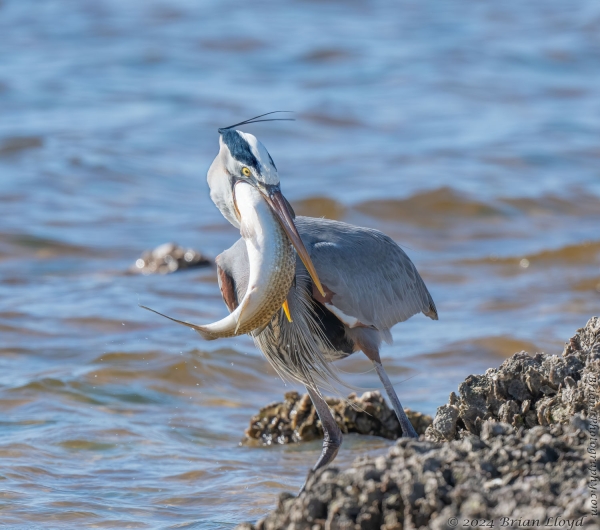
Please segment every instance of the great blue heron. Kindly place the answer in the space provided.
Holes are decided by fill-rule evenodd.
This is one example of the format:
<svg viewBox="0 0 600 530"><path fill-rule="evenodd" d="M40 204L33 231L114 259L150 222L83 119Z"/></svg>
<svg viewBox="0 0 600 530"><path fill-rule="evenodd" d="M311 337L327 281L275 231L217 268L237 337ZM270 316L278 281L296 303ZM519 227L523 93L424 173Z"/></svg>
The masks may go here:
<svg viewBox="0 0 600 530"><path fill-rule="evenodd" d="M208 172L211 199L229 222L240 229L242 238L217 257L218 279L223 298L231 315L215 324L201 326L173 319L198 331L207 339L249 333L259 348L279 374L304 384L315 406L324 430L323 450L313 470L323 467L334 459L342 442L342 434L319 390L338 378L328 363L361 350L371 360L397 414L404 436L417 436L381 363L379 351L382 341L391 342L390 328L420 312L437 321L438 316L434 302L415 266L406 254L391 238L376 230L320 218L296 217L290 205L281 193L277 169L266 148L252 135L233 128L259 119L253 119L220 130L220 149Z"/></svg>

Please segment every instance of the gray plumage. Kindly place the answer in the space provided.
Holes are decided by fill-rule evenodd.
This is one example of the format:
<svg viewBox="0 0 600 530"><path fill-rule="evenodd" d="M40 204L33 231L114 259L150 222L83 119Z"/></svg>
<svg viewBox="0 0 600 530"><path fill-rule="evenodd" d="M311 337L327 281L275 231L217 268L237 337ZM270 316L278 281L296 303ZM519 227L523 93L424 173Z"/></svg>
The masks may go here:
<svg viewBox="0 0 600 530"><path fill-rule="evenodd" d="M325 303L313 287L310 277L301 261L297 259L295 283L287 297L293 322L289 323L282 310L278 312L266 328L253 334L257 345L281 376L294 379L308 386L332 388L331 382L340 382L328 362L347 356L360 348L376 355L382 340L391 341L390 327L420 312L437 320L437 310L429 292L414 265L405 253L391 238L376 230L354 226L337 221L297 216L295 224L320 278L330 297L329 304ZM224 274L219 273L219 283L225 298L228 279L235 290L236 304L246 291L248 279L248 260L245 245L241 239L217 258L217 265ZM352 328L340 320L327 306L357 320L359 325Z"/></svg>
<svg viewBox="0 0 600 530"><path fill-rule="evenodd" d="M380 361L379 350L382 341L391 342L390 328L420 312L437 321L437 311L429 292L411 260L393 240L378 231L329 220L294 216L293 210L281 192L277 168L265 147L254 135L235 130L233 126L220 129L219 150L209 169L207 176L211 198L226 219L234 226L241 229L242 238L217 258L218 278L223 298L230 312L237 309L238 327L245 310L250 312L251 327L260 326L250 332L259 348L282 377L294 379L305 385L322 423L324 434L323 450L313 469L319 469L334 459L342 442L342 434L319 388L335 388L334 383L341 383L330 363L360 350L372 361L399 420L404 436L417 436ZM293 262L280 256L282 247L272 240L274 227L283 231L298 255L294 274ZM267 307L267 299L274 308L280 304L289 308L292 321L287 320L283 309L272 314L270 304L265 318L256 316ZM197 330L206 338L205 327L168 317L174 321ZM266 297L253 305L249 302L262 294ZM248 186L252 186L260 195L248 194ZM242 124L261 121L259 116ZM270 209L271 214L265 213L264 204Z"/></svg>
<svg viewBox="0 0 600 530"><path fill-rule="evenodd" d="M389 237L377 230L355 226L331 220L302 217L296 217L296 224L322 282L335 294L332 299L333 304L347 315L352 315L365 325L374 327L382 332L420 312L437 320L437 309L423 281L412 262L402 249Z"/></svg>

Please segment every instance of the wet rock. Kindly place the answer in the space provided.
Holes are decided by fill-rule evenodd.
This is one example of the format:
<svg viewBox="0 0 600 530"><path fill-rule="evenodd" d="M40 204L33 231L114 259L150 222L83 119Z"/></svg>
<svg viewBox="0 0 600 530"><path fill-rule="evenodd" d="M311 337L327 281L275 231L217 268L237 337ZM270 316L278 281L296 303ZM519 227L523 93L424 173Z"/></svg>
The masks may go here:
<svg viewBox="0 0 600 530"><path fill-rule="evenodd" d="M166 274L186 269L197 267L203 267L211 265L212 261L199 252L181 247L174 243L165 243L152 250L144 252L141 257L137 259L135 264L128 271L132 273L138 273L146 275L151 274Z"/></svg>
<svg viewBox="0 0 600 530"><path fill-rule="evenodd" d="M359 459L345 472L329 467L310 474L304 492L296 498L288 494L273 512L253 525L240 526L246 530L363 529L449 528L449 519L456 518L456 526L490 526L490 520L495 526L508 528L550 526L600 528L597 517L592 515L592 498L589 494L590 479L598 476L598 466L587 452L597 438L597 418L600 411L599 389L600 367L600 319L592 318L567 344L561 357L520 352L505 361L500 368L487 370L485 375L470 376L459 386L459 394L451 393L449 403L439 408L436 417L419 440L401 438L386 456ZM301 397L290 399L286 395L287 410L292 411ZM481 520L475 525L469 521ZM285 404L272 405L286 408Z"/></svg>
<svg viewBox="0 0 600 530"><path fill-rule="evenodd" d="M442 437L448 439L452 439L456 431L456 427L459 416L459 410L455 405L448 404L438 408L436 415L433 421L433 429Z"/></svg>
<svg viewBox="0 0 600 530"><path fill-rule="evenodd" d="M301 395L297 392L285 393L285 402L274 403L263 408L251 420L242 443L246 445L264 445L294 443L323 438L322 426L308 394ZM401 429L396 416L379 392L366 392L360 397L353 393L345 400L329 397L326 400L339 426L343 433L355 433L379 436L390 439L398 439L401 435ZM430 416L406 409L406 413L418 434L423 434L432 420Z"/></svg>
<svg viewBox="0 0 600 530"><path fill-rule="evenodd" d="M561 518L580 522L584 528L599 528L596 517L590 517L590 497L586 490L589 478L587 448L590 442L590 432L569 424L515 431L510 425L485 419L481 424L482 438L469 434L465 439L442 443L400 439L384 458L357 460L351 468L343 472L328 467L310 475L305 491L297 497L287 496L285 502L280 502L275 511L255 524L237 527L247 530L270 530L283 529L308 530L342 528L355 529L448 528L448 519L457 518L461 527L464 520L483 519L504 527L537 526L533 521L539 518L541 527L550 518ZM378 460L379 473L365 480L364 476ZM510 524L505 518L522 521Z"/></svg>
<svg viewBox="0 0 600 530"><path fill-rule="evenodd" d="M448 404L439 408L432 424L427 430L426 435L429 439L440 441L460 438L469 433L479 434L483 420L494 420L507 423L516 428L522 427L531 428L537 425L551 425L557 423L567 423L576 413L589 414L588 406L593 394L599 391L598 375L600 371L600 318L594 317L569 340L561 356L538 354L531 356L525 352L516 353L508 359L497 369L488 369L484 375L470 375L459 387L459 395L452 395ZM449 406L453 410L452 422L448 416ZM600 412L600 403L594 407L596 413Z"/></svg>

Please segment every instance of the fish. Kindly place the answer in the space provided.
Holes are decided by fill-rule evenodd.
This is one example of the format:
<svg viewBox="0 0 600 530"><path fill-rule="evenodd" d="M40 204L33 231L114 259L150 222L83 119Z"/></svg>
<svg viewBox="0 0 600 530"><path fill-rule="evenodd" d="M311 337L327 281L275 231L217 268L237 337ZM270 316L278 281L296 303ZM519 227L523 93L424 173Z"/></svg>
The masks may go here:
<svg viewBox="0 0 600 530"><path fill-rule="evenodd" d="M237 308L226 317L212 324L200 325L180 320L166 315L144 305L140 307L195 330L206 340L236 336L262 330L269 324L277 311L285 305L288 293L295 278L296 262L296 252L284 229L261 193L253 186L244 182L238 182L234 187L236 211L240 222L240 233L245 242L249 260L249 276L248 287Z"/></svg>

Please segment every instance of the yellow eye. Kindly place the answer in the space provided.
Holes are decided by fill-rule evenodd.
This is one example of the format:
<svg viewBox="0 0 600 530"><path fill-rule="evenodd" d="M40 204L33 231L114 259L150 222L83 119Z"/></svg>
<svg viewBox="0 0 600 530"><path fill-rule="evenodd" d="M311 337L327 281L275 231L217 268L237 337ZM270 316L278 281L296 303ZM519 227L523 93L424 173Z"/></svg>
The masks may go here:
<svg viewBox="0 0 600 530"><path fill-rule="evenodd" d="M247 177L251 176L251 172L248 167L243 167L242 170L242 174Z"/></svg>

